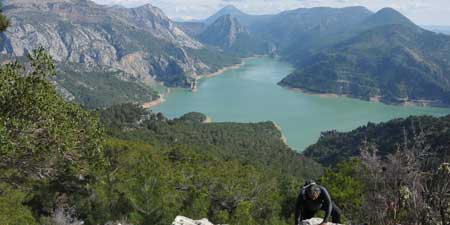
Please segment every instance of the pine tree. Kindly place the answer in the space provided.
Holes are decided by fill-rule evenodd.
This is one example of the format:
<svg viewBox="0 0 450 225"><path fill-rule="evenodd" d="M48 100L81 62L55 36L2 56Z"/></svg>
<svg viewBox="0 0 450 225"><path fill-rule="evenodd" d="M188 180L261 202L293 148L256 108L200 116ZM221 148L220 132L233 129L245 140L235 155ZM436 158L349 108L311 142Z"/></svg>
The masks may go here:
<svg viewBox="0 0 450 225"><path fill-rule="evenodd" d="M0 10L0 28L0 32L4 32L9 26L10 25L10 21L6 18L7 17L3 15L2 10ZM0 4L0 9L2 8L1 2Z"/></svg>

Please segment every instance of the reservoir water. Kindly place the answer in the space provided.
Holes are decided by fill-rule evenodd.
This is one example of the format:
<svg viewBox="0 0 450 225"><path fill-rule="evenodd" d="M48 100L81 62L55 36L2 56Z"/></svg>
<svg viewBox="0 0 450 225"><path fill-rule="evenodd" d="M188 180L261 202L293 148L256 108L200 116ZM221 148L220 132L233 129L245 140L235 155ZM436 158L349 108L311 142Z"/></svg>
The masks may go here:
<svg viewBox="0 0 450 225"><path fill-rule="evenodd" d="M284 88L277 85L280 80L293 71L291 65L269 57L261 57L255 59L247 60L245 64L240 68L227 71L220 75L199 81L197 92L180 89L173 89L166 97L166 102L154 108L154 112L162 112L170 118L178 117L189 112L201 112L212 118L213 122L250 122L273 121L279 125L290 146L297 151L302 151L308 146L316 142L322 131L332 130L347 131L354 129L369 122L381 122L400 117L406 117L410 115L426 115L442 116L450 113L450 109L425 107L406 106L394 106L343 97L330 97L306 94L301 92Z"/></svg>

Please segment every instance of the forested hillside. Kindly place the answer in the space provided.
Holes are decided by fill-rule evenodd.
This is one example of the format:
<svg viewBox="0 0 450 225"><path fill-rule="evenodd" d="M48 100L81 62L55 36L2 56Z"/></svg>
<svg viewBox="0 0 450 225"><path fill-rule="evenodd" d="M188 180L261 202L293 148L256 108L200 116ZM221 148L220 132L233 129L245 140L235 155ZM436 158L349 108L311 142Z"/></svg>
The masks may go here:
<svg viewBox="0 0 450 225"><path fill-rule="evenodd" d="M256 124L211 123L205 125L205 116L198 113L191 113L174 120L168 120L161 114L154 114L132 104L115 106L98 112L87 111L74 104L65 102L48 80L57 73L51 58L41 49L29 56L30 69L24 70L18 62L1 66L0 74L0 224L66 224L70 223L99 224L116 221L138 224L170 224L177 215L182 214L193 218L207 217L215 223L242 224L288 224L292 221L293 207L298 188L305 179L322 173L321 166L293 151L282 142L280 133L272 122Z"/></svg>
<svg viewBox="0 0 450 225"><path fill-rule="evenodd" d="M304 154L313 158L325 165L333 165L353 157L359 156L361 151L367 144L374 145L378 150L378 154L384 157L389 154L395 153L398 147L406 144L410 145L420 138L424 145L429 145L430 151L433 152L434 157L442 157L449 154L450 140L450 116L438 118L429 116L414 116L403 119L397 119L378 124L369 123L350 132L343 132L333 131L323 132L317 143L308 147L305 151Z"/></svg>
<svg viewBox="0 0 450 225"><path fill-rule="evenodd" d="M317 159L327 165L332 165L333 167L325 171L325 175L319 181L333 193L333 197L342 210L346 219L355 223L384 224L447 224L450 220L450 198L448 194L450 190L450 154L449 150L450 138L450 120L449 116L438 118L425 116L399 119L379 124L370 124L347 133L333 132L326 132L315 145L308 148L305 154Z"/></svg>

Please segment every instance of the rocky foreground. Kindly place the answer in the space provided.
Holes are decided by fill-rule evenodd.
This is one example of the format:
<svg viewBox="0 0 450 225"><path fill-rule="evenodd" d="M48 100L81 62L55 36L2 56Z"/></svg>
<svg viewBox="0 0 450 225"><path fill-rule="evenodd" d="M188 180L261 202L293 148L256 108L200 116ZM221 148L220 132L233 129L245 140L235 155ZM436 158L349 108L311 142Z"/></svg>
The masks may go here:
<svg viewBox="0 0 450 225"><path fill-rule="evenodd" d="M177 216L175 220L172 224L173 225L215 225L208 220L209 219L193 220L186 217L181 216ZM311 218L313 219L302 221L303 222L299 225L320 225L323 220L324 219L318 218ZM327 223L327 225L338 225L340 224L332 223Z"/></svg>

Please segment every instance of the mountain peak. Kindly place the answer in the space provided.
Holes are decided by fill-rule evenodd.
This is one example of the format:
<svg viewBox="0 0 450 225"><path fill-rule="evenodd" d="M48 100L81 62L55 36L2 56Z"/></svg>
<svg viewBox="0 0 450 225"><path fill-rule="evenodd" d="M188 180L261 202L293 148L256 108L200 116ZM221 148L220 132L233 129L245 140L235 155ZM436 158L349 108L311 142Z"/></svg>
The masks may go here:
<svg viewBox="0 0 450 225"><path fill-rule="evenodd" d="M368 18L364 23L367 26L373 27L387 25L399 24L402 25L416 26L412 21L398 11L393 8L388 8L388 7L380 10Z"/></svg>
<svg viewBox="0 0 450 225"><path fill-rule="evenodd" d="M213 15L208 18L204 21L206 24L210 24L214 23L217 19L223 16L228 14L235 17L246 16L248 15L237 8L233 5L228 5L221 9Z"/></svg>
<svg viewBox="0 0 450 225"><path fill-rule="evenodd" d="M222 16L217 19L200 35L200 39L206 43L227 48L230 48L234 43L239 35L244 33L247 34L248 32L246 28L240 24L236 18L229 14L227 14Z"/></svg>
<svg viewBox="0 0 450 225"><path fill-rule="evenodd" d="M229 4L231 5L228 5L222 8L220 11L227 12L237 12L242 13L242 11L238 9L238 8L233 5Z"/></svg>

